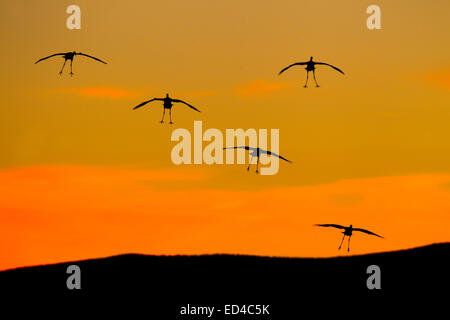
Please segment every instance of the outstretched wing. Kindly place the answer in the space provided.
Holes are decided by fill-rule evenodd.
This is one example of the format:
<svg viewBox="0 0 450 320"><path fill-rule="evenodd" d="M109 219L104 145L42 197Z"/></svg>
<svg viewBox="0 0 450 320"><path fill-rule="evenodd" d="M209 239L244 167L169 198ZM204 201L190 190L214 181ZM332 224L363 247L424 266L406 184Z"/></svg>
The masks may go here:
<svg viewBox="0 0 450 320"><path fill-rule="evenodd" d="M329 66L339 72L343 74L344 74L344 72L338 68L332 65L326 63L320 62L313 62L317 65L325 65Z"/></svg>
<svg viewBox="0 0 450 320"><path fill-rule="evenodd" d="M182 103L186 105L194 110L198 112L202 112L193 106L181 100L177 99L172 99L172 102L178 103Z"/></svg>
<svg viewBox="0 0 450 320"><path fill-rule="evenodd" d="M283 69L279 72L279 74L280 76L283 72L296 65L305 65L308 63L306 62L298 62L293 64L292 64Z"/></svg>
<svg viewBox="0 0 450 320"><path fill-rule="evenodd" d="M385 238L381 236L365 229L358 228L354 228L353 231L358 231L373 235L381 238Z"/></svg>
<svg viewBox="0 0 450 320"><path fill-rule="evenodd" d="M247 146L235 146L233 147L226 147L222 148L225 150L226 149L243 149L248 150L253 149L255 148L251 148Z"/></svg>
<svg viewBox="0 0 450 320"><path fill-rule="evenodd" d="M76 54L76 55L80 55L85 56L100 62L106 64L107 64L107 63L95 57L79 52L77 53Z"/></svg>
<svg viewBox="0 0 450 320"><path fill-rule="evenodd" d="M133 110L134 110L143 106L146 105L146 104L156 100L162 100L164 99L157 98L153 98L153 99L143 102L140 104L134 107Z"/></svg>
<svg viewBox="0 0 450 320"><path fill-rule="evenodd" d="M332 227L340 229L346 229L346 227L340 225L334 224L315 224L315 226L326 227Z"/></svg>
<svg viewBox="0 0 450 320"><path fill-rule="evenodd" d="M65 53L58 53L42 58L35 62L36 65L38 62L39 62L55 56L61 55L65 55Z"/></svg>
<svg viewBox="0 0 450 320"><path fill-rule="evenodd" d="M226 147L222 149L244 149L249 151L252 156L256 156L257 150L258 148L247 146L237 146L233 147Z"/></svg>
<svg viewBox="0 0 450 320"><path fill-rule="evenodd" d="M290 163L291 163L293 162L281 156L280 155L270 151L265 151L267 150L260 149L260 152L263 153L270 155L275 156L281 159Z"/></svg>

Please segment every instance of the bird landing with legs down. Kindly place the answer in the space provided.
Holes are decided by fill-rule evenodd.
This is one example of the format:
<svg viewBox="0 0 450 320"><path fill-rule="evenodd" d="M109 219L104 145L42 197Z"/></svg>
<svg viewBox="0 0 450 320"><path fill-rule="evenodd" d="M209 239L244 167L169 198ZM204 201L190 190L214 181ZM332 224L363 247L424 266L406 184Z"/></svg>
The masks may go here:
<svg viewBox="0 0 450 320"><path fill-rule="evenodd" d="M314 226L327 227L331 227L345 230L342 232L344 235L341 242L339 247L338 250L340 250L342 246L342 244L346 236L348 236L348 253L350 250L350 241L353 231L357 231L376 236L376 237L385 238L381 236L368 230L359 228L355 228L351 225L348 227L343 226L335 224L317 224Z"/></svg>
<svg viewBox="0 0 450 320"><path fill-rule="evenodd" d="M223 148L224 150L229 149L243 149L248 150L251 157L247 169L247 171L249 171L252 160L255 156L257 158L256 169L256 173L258 174L259 172L258 167L260 162L260 158L261 154L266 154L268 155L277 157L287 162L291 163L293 162L273 152L262 149L258 147L258 148L246 146L236 146L234 147L227 147Z"/></svg>
<svg viewBox="0 0 450 320"><path fill-rule="evenodd" d="M65 65L68 60L70 60L70 75L73 76L72 68L73 60L76 55L84 56L89 58L100 62L104 64L108 64L107 63L97 58L80 52L72 51L73 52L59 53L58 53L42 58L35 62L35 64L36 64L42 61L50 58L56 56L61 56L65 59L62 68L59 73L61 76L64 69Z"/></svg>
<svg viewBox="0 0 450 320"><path fill-rule="evenodd" d="M169 111L169 114L170 120L169 124L173 124L171 117L171 110L173 106L173 103L182 103L186 105L190 108L198 112L202 112L190 104L189 104L184 101L177 99L173 99L169 97L169 93L168 95L167 93L165 98L154 98L147 101L145 101L133 108L133 110L137 109L153 101L163 101L163 114L162 119L160 122L161 124L164 123L164 118L166 109L170 110Z"/></svg>
<svg viewBox="0 0 450 320"><path fill-rule="evenodd" d="M305 83L304 88L307 88L307 85L309 76L309 72L313 73L314 80L316 84L316 87L320 87L319 86L316 80L315 73L316 65L326 65L330 67L343 74L344 74L344 72L338 68L334 66L327 63L313 61L313 57L311 56L309 61L305 62L298 62L290 65L280 71L279 74L280 75L285 71L294 66L299 65L306 65L305 69L307 72L306 82Z"/></svg>

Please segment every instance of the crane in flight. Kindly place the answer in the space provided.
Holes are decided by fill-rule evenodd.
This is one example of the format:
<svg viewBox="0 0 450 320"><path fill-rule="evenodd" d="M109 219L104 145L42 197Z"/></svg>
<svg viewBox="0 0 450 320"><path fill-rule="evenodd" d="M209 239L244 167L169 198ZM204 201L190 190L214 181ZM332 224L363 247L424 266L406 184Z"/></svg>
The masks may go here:
<svg viewBox="0 0 450 320"><path fill-rule="evenodd" d="M186 105L190 108L198 112L200 112L200 110L199 110L193 106L181 100L177 99L173 99L169 97L169 93L168 95L167 93L165 98L154 98L147 101L145 101L133 108L133 110L137 109L153 101L163 101L163 114L162 119L159 123L164 123L164 118L166 109L170 110L169 111L170 120L169 124L173 124L171 117L171 110L173 106L173 103L182 103Z"/></svg>
<svg viewBox="0 0 450 320"><path fill-rule="evenodd" d="M300 62L294 63L288 66L280 71L279 74L280 75L285 71L294 66L299 65L306 65L306 69L307 73L306 81L304 87L305 88L307 88L308 79L309 75L309 72L312 71L313 73L314 80L316 84L316 87L320 87L319 86L316 80L315 73L315 66L318 65L326 65L330 67L343 74L344 74L344 72L338 68L334 66L327 63L313 61L313 57L311 56L309 61L305 62Z"/></svg>
<svg viewBox="0 0 450 320"><path fill-rule="evenodd" d="M384 238L383 237L379 235L368 230L359 228L355 228L351 225L348 227L343 226L335 224L317 224L314 226L327 227L332 227L340 229L341 229L345 230L342 232L344 235L341 242L339 247L338 250L340 250L343 242L346 236L348 236L348 253L350 250L350 241L353 231L357 231L365 233L376 236L382 238Z"/></svg>
<svg viewBox="0 0 450 320"><path fill-rule="evenodd" d="M256 173L259 173L258 168L259 163L261 154L265 154L277 157L281 159L290 163L292 163L293 162L273 152L258 148L246 146L236 146L234 147L226 147L222 149L243 149L248 150L251 157L249 164L247 168L247 171L249 171L250 167L253 157L257 157L256 169Z"/></svg>
<svg viewBox="0 0 450 320"><path fill-rule="evenodd" d="M73 76L72 68L73 60L76 55L79 55L87 57L95 60L100 62L104 64L108 64L107 63L95 57L79 52L72 51L72 52L61 53L57 53L40 59L35 62L35 64L39 63L39 62L50 58L56 56L62 56L64 59L64 63L61 69L59 73L61 76L65 66L65 65L68 60L70 60L70 75Z"/></svg>

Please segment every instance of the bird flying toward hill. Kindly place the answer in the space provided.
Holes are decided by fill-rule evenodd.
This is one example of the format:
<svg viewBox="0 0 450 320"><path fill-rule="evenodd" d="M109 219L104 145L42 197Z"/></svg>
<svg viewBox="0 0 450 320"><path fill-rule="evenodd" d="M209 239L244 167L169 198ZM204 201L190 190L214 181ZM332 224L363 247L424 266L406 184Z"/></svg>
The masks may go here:
<svg viewBox="0 0 450 320"><path fill-rule="evenodd" d="M352 234L353 231L357 231L365 233L376 236L382 238L384 237L365 229L357 228L353 228L351 224L349 227L347 227L335 224L317 224L314 226L327 227L332 227L340 229L341 229L345 230L342 232L344 235L341 242L339 247L338 250L340 250L343 242L346 236L348 236L348 253L350 250L350 241Z"/></svg>
<svg viewBox="0 0 450 320"><path fill-rule="evenodd" d="M78 52L72 51L74 52L58 53L42 58L35 62L35 64L39 63L39 62L50 58L56 56L62 56L65 60L61 70L60 70L59 74L62 75L67 60L70 60L70 75L73 76L72 68L73 60L76 55L79 55L84 56L93 59L100 62L104 64L108 64L107 63L95 57L79 52Z"/></svg>
<svg viewBox="0 0 450 320"><path fill-rule="evenodd" d="M163 114L162 119L159 123L164 123L165 110L168 109L169 111L170 120L169 124L173 124L171 117L171 108L173 107L173 103L182 103L186 105L190 108L198 112L200 112L200 110L199 110L193 106L181 100L177 99L173 99L169 97L169 93L168 95L167 93L165 98L154 98L147 101L145 101L133 108L133 110L137 109L153 101L163 101Z"/></svg>
<svg viewBox="0 0 450 320"><path fill-rule="evenodd" d="M338 68L334 66L327 63L313 61L313 57L310 57L310 60L306 62L298 62L290 65L280 71L279 74L280 75L285 71L294 66L299 65L306 65L306 69L307 73L306 81L304 87L307 88L307 87L309 72L312 71L313 73L314 80L316 84L316 87L320 87L319 86L316 80L315 73L315 66L318 65L326 65L330 67L343 74L344 74L344 72Z"/></svg>
<svg viewBox="0 0 450 320"><path fill-rule="evenodd" d="M293 162L273 152L265 150L260 148L256 148L247 146L238 146L236 147L226 147L222 149L243 149L248 150L251 157L249 164L247 168L247 171L249 171L250 167L253 157L257 157L256 169L256 173L259 173L258 168L260 157L261 154L265 154L277 157L281 159L290 163L292 163Z"/></svg>

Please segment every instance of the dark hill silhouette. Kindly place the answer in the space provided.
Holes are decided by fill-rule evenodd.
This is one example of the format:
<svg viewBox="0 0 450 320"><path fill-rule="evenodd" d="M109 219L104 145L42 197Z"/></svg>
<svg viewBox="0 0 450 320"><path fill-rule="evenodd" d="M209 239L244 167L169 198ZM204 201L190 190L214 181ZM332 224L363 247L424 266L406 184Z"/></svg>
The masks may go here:
<svg viewBox="0 0 450 320"><path fill-rule="evenodd" d="M118 255L113 257L15 269L0 272L0 289L24 300L24 295L47 302L56 300L102 302L120 301L122 306L131 303L150 311L152 315L159 314L163 316L158 319L179 319L177 313L180 307L188 304L222 306L226 304L271 304L271 319L291 319L284 316L298 314L300 308L317 308L323 305L332 306L341 305L343 313L348 308L354 308L354 304L372 306L387 303L397 303L399 298L429 296L441 289L449 290L449 265L450 243L442 243L407 250L356 256L328 258L275 258L252 256L226 255L178 256L156 256L133 254ZM67 290L66 285L66 268L72 264L79 265L82 273L81 290ZM381 269L381 290L369 290L366 286L367 275L366 270L369 265L378 265ZM211 319L229 319L218 314ZM321 313L331 310L326 308Z"/></svg>

